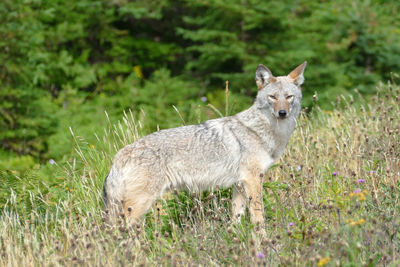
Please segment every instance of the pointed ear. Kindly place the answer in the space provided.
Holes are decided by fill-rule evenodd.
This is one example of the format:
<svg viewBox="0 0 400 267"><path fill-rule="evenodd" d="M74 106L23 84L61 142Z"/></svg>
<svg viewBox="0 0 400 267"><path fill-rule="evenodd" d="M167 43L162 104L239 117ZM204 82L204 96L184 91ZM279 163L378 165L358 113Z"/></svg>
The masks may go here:
<svg viewBox="0 0 400 267"><path fill-rule="evenodd" d="M293 79L293 81L296 85L300 86L304 81L305 80L303 75L305 68L307 64L307 61L304 62L293 70L288 76L292 79Z"/></svg>
<svg viewBox="0 0 400 267"><path fill-rule="evenodd" d="M256 78L255 76L257 86L259 90L265 87L268 83L272 82L275 78L273 76L270 70L265 66L261 64L259 64L256 71Z"/></svg>

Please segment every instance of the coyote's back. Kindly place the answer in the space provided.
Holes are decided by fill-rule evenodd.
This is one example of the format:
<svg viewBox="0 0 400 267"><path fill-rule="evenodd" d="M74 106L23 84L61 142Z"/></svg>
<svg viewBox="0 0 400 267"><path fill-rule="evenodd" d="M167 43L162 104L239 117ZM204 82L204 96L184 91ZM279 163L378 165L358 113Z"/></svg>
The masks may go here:
<svg viewBox="0 0 400 267"><path fill-rule="evenodd" d="M113 164L104 184L104 197L106 206L113 214L123 212L129 220L135 220L145 213L159 196L166 190L176 188L199 192L206 189L234 186L233 195L233 211L235 220L244 212L247 201L253 222L263 223L262 184L263 175L270 165L282 154L291 134L295 128L301 105L301 91L300 86L304 80L303 74L306 62L294 69L288 76L274 77L265 66L259 65L256 72L256 80L259 90L254 104L248 109L233 116L210 120L200 124L181 127L159 131L144 137L121 149L114 158Z"/></svg>

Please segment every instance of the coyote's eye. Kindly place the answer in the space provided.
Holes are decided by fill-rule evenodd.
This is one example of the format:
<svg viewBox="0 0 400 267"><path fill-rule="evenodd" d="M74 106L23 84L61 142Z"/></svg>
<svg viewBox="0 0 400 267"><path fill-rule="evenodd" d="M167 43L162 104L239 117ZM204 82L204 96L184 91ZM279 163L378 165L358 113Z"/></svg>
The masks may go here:
<svg viewBox="0 0 400 267"><path fill-rule="evenodd" d="M268 98L273 101L276 101L276 97L273 95L269 95Z"/></svg>
<svg viewBox="0 0 400 267"><path fill-rule="evenodd" d="M289 95L285 98L289 101L291 101L292 100L294 96L293 95Z"/></svg>

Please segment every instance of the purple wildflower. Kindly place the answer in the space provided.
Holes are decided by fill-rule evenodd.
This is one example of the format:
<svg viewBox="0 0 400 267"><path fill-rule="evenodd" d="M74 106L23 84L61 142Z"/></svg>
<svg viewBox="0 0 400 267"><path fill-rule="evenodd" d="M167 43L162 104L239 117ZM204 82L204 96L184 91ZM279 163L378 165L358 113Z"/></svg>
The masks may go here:
<svg viewBox="0 0 400 267"><path fill-rule="evenodd" d="M359 180L358 178L358 183L364 183L366 181L364 179L360 178Z"/></svg>
<svg viewBox="0 0 400 267"><path fill-rule="evenodd" d="M292 222L291 222L287 225L292 226L295 224Z"/></svg>
<svg viewBox="0 0 400 267"><path fill-rule="evenodd" d="M49 164L53 165L56 164L55 160L54 159L50 159L49 162Z"/></svg>
<svg viewBox="0 0 400 267"><path fill-rule="evenodd" d="M204 102L206 102L208 100L207 97L203 96L202 98L201 96L201 101Z"/></svg>
<svg viewBox="0 0 400 267"><path fill-rule="evenodd" d="M356 194L361 192L361 189L357 188L354 192L355 194L356 192Z"/></svg>
<svg viewBox="0 0 400 267"><path fill-rule="evenodd" d="M337 176L338 173L335 171L331 174L334 176Z"/></svg>
<svg viewBox="0 0 400 267"><path fill-rule="evenodd" d="M263 253L262 252L258 252L257 254L257 258L262 259L265 257Z"/></svg>

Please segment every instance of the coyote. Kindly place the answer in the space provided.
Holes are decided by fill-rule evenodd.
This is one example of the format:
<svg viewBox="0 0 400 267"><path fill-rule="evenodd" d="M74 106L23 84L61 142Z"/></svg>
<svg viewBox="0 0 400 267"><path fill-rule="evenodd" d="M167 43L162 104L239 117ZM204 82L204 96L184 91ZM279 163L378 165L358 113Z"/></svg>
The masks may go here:
<svg viewBox="0 0 400 267"><path fill-rule="evenodd" d="M301 108L302 92L300 86L304 81L303 73L308 62L304 62L286 76L274 77L269 69L261 64L257 68L255 78L258 89L258 93L253 105L248 109L232 116L209 120L197 125L192 125L158 131L142 138L133 143L122 148L116 155L104 185L104 198L106 207L112 214L123 214L127 220L133 222L140 218L166 190L177 189L184 189L194 192L221 187L233 186L232 213L233 221L239 221L248 204L252 223L264 225L262 187L264 174L271 164L281 156L295 127Z"/></svg>

